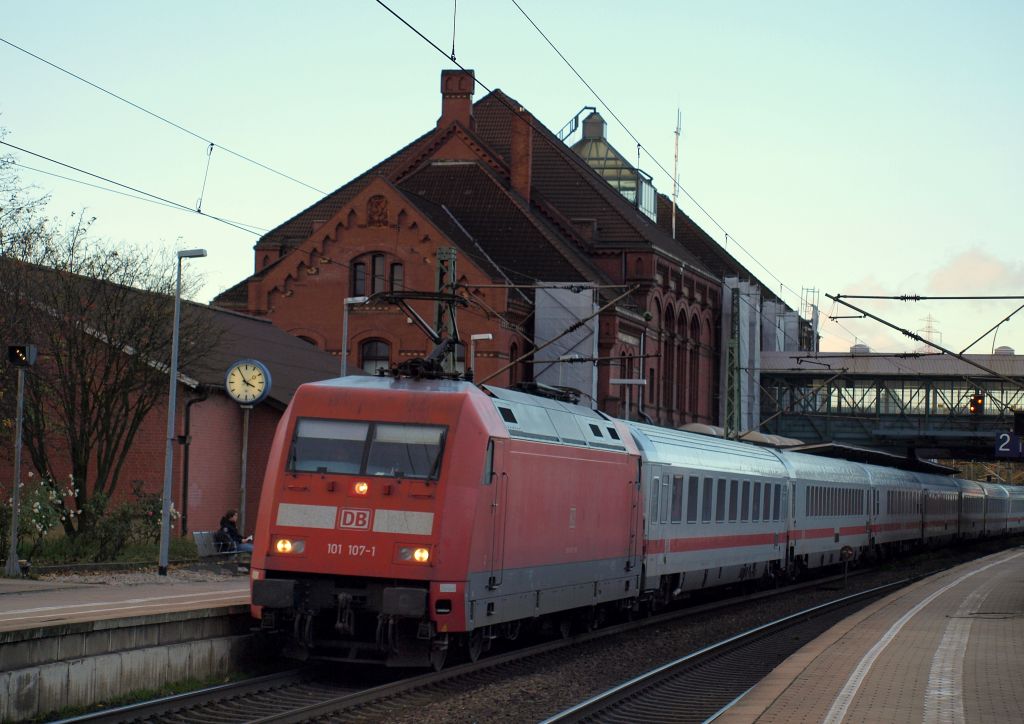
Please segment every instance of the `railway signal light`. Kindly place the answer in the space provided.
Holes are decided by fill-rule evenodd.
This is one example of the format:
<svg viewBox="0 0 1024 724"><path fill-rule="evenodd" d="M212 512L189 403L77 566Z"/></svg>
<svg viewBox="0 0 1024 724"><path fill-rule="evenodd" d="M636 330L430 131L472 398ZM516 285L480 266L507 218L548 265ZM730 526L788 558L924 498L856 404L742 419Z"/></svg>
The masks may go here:
<svg viewBox="0 0 1024 724"><path fill-rule="evenodd" d="M974 415L983 414L984 410L985 397L983 393L975 393L971 398L968 407L969 414Z"/></svg>
<svg viewBox="0 0 1024 724"><path fill-rule="evenodd" d="M21 344L23 345L9 345L7 351L8 360L14 367L30 367L35 363L37 356L37 346Z"/></svg>

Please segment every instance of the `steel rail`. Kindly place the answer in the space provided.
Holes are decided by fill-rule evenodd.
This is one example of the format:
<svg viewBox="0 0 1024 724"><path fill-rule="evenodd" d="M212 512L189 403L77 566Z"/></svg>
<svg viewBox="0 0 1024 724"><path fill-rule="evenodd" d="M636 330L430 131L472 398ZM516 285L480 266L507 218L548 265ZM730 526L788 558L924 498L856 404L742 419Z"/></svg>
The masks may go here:
<svg viewBox="0 0 1024 724"><path fill-rule="evenodd" d="M544 720L541 724L582 721L608 713L622 702L634 696L637 692L656 687L684 669L698 666L725 652L760 639L769 634L781 631L804 619L817 616L863 599L873 598L913 582L917 578L909 578L887 584L806 609L738 634L662 665L575 705ZM742 698L742 694L724 707L719 708L711 718L717 717Z"/></svg>

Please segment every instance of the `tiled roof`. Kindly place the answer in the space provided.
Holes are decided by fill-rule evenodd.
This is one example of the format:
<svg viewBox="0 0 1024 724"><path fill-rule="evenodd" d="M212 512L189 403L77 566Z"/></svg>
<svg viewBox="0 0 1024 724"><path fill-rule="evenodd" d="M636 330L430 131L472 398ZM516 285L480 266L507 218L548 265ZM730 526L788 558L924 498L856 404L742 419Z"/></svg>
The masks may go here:
<svg viewBox="0 0 1024 724"><path fill-rule="evenodd" d="M528 283L534 281L566 282L587 280L583 273L561 252L488 172L475 163L438 163L426 165L401 182L400 188L414 200L418 197L431 203L420 207L444 228L454 226L454 220L444 212L444 208L450 210L461 226L479 246L481 251L507 274L513 283ZM459 229L453 239L465 236ZM475 251L470 247L465 251L473 257Z"/></svg>
<svg viewBox="0 0 1024 724"><path fill-rule="evenodd" d="M676 207L676 238L711 271L718 277L733 276L756 283L761 287L763 299L780 301L777 295L719 244L688 216ZM659 194L657 199L658 209L658 225L671 236L672 218L672 200L664 194Z"/></svg>
<svg viewBox="0 0 1024 724"><path fill-rule="evenodd" d="M926 354L919 356L900 354L868 353L857 353L761 352L761 374L781 374L825 378L846 369L845 374L852 376L952 378L962 380L968 378L991 379L991 375L974 366L951 355L941 354ZM1014 378L1024 378L1024 356L993 354L965 355L973 361L1001 375Z"/></svg>
<svg viewBox="0 0 1024 724"><path fill-rule="evenodd" d="M217 343L199 366L181 371L203 384L222 387L228 366L239 359L254 358L268 366L272 381L269 400L282 407L287 405L299 385L309 382L337 377L341 360L274 326L270 321L203 305L187 303L185 313L197 315L206 329L210 329Z"/></svg>
<svg viewBox="0 0 1024 724"><path fill-rule="evenodd" d="M649 245L674 256L699 271L708 271L701 261L663 231L613 188L580 157L540 123L534 121L532 188L569 219L596 219L598 226L597 244L624 245L636 244ZM520 107L517 101L496 90L474 105L477 135L497 152L508 158L513 108Z"/></svg>

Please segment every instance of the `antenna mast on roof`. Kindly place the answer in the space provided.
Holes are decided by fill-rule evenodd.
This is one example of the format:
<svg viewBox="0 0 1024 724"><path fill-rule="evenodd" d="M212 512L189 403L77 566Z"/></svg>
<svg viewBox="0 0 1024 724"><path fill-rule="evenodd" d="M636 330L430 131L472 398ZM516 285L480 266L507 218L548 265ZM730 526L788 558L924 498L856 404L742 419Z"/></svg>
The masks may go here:
<svg viewBox="0 0 1024 724"><path fill-rule="evenodd" d="M681 110L677 108L677 123L675 131L674 170L674 180L672 198L672 238L676 239L676 213L679 184L678 178L679 146L679 142L681 130Z"/></svg>

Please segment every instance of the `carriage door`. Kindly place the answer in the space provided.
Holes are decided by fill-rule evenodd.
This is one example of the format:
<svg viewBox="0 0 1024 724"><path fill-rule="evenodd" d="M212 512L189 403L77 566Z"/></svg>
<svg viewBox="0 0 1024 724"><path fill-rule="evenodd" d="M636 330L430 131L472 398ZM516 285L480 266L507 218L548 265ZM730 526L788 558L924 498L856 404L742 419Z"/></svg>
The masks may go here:
<svg viewBox="0 0 1024 724"><path fill-rule="evenodd" d="M502 584L505 549L505 541L507 518L509 477L505 465L506 440L492 438L488 443L487 458L485 465L483 484L485 488L484 498L490 500L490 519L491 533L490 548L488 557L490 569L488 584L488 589L495 589Z"/></svg>
<svg viewBox="0 0 1024 724"><path fill-rule="evenodd" d="M630 571L636 567L637 563L638 549L640 545L640 528L643 518L641 488L641 466L638 460L635 480L627 481L630 488L631 507L630 514L629 537L625 570Z"/></svg>

